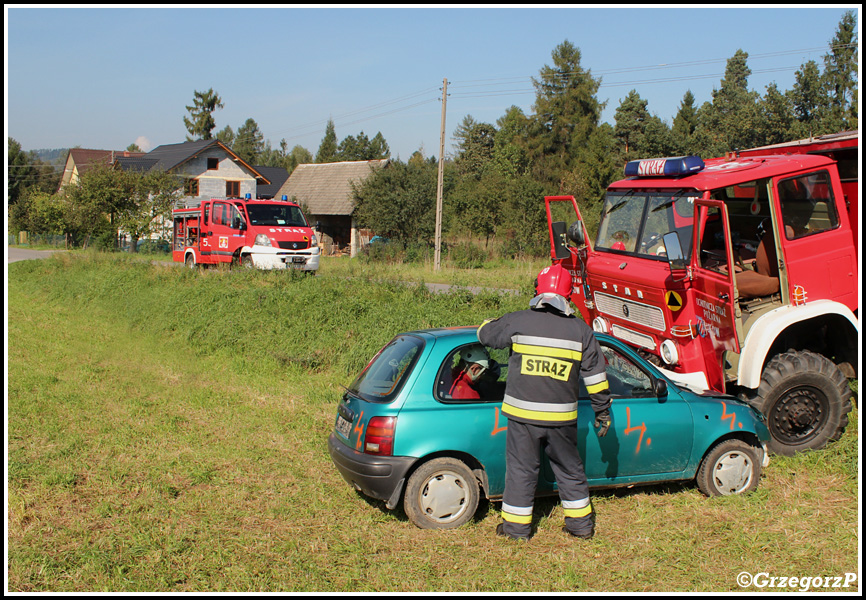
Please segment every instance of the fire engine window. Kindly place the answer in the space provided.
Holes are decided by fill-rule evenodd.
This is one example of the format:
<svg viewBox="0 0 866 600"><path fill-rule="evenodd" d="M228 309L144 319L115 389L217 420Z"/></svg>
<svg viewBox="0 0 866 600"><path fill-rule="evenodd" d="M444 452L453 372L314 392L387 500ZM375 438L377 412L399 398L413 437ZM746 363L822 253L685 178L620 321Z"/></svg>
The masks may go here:
<svg viewBox="0 0 866 600"><path fill-rule="evenodd" d="M707 213L700 221L703 225L700 240L700 250L699 263L702 268L723 272L727 265L727 251L724 236L724 229L721 211L714 206L701 210Z"/></svg>
<svg viewBox="0 0 866 600"><path fill-rule="evenodd" d="M834 205L829 175L825 170L781 181L778 185L779 200L787 239L795 239L836 228L839 224Z"/></svg>

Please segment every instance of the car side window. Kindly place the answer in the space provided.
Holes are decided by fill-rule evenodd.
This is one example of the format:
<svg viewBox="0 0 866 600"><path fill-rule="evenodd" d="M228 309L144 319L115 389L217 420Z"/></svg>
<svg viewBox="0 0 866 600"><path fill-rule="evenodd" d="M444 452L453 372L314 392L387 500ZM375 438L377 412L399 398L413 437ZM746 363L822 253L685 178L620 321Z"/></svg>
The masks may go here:
<svg viewBox="0 0 866 600"><path fill-rule="evenodd" d="M612 399L622 398L651 397L655 395L652 377L628 357L613 347L602 345L602 352L605 360L608 383ZM581 379L579 396L587 399L589 395Z"/></svg>
<svg viewBox="0 0 866 600"><path fill-rule="evenodd" d="M508 349L494 349L475 343L455 348L445 359L438 370L434 393L437 400L446 403L484 403L503 402L507 371ZM480 357L487 362L487 366L481 370L465 359L476 360Z"/></svg>

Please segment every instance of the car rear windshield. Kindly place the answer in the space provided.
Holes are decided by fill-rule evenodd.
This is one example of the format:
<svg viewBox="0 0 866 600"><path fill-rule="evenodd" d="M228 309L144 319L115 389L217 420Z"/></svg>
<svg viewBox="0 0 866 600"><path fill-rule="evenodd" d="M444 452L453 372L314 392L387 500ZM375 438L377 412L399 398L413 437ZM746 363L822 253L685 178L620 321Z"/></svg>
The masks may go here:
<svg viewBox="0 0 866 600"><path fill-rule="evenodd" d="M424 346L422 338L410 335L402 335L393 339L389 344L384 347L368 366L356 379L348 389L351 393L371 402L390 402L395 398L411 371Z"/></svg>

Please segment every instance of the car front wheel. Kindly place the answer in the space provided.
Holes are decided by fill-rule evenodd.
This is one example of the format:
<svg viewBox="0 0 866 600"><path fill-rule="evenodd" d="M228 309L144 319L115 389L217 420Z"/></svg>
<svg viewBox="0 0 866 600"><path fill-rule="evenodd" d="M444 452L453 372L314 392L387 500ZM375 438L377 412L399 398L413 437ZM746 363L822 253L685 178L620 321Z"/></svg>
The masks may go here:
<svg viewBox="0 0 866 600"><path fill-rule="evenodd" d="M478 506L480 494L479 485L473 473L466 464L459 460L451 458L439 458L427 462L417 469L409 479L406 488L404 500L404 509L411 522L423 529L451 529L463 525L472 518Z"/></svg>
<svg viewBox="0 0 866 600"><path fill-rule="evenodd" d="M712 447L703 460L696 478L698 488L708 496L732 495L750 492L757 488L761 473L762 451L754 446L738 439L730 439L719 443Z"/></svg>

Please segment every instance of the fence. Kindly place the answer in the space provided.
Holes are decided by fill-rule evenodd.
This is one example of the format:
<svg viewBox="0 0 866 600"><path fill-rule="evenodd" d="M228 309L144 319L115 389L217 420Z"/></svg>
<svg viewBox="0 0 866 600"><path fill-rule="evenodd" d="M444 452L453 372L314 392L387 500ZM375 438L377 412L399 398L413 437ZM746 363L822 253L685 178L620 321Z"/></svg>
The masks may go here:
<svg viewBox="0 0 866 600"><path fill-rule="evenodd" d="M18 233L18 235L7 234L7 246L49 246L57 248L65 248L67 244L66 241L66 236L62 235L36 234L32 234L23 231Z"/></svg>

